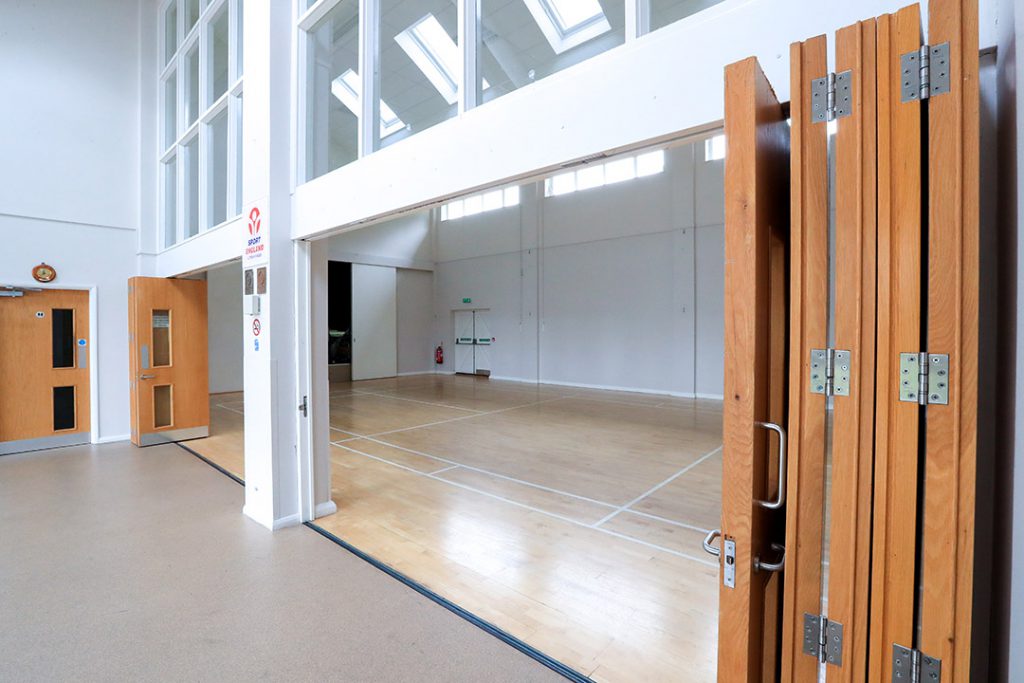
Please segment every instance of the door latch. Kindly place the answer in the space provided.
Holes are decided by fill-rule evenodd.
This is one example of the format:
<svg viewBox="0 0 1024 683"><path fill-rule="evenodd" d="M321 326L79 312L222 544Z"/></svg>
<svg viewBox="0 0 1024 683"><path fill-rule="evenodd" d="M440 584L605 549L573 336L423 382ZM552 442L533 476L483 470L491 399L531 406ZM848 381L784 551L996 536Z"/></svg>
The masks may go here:
<svg viewBox="0 0 1024 683"><path fill-rule="evenodd" d="M301 404L299 404L298 409L302 414L303 418L308 417L308 396L303 395Z"/></svg>

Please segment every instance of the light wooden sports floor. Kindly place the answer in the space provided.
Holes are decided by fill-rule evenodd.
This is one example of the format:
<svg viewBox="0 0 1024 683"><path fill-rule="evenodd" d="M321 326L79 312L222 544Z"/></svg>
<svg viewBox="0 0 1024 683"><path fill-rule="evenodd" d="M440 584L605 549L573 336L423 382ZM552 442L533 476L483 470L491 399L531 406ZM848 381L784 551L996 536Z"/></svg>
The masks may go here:
<svg viewBox="0 0 1024 683"><path fill-rule="evenodd" d="M713 681L717 654L717 565L700 548L706 530L719 526L721 487L721 402L506 382L459 376L427 375L331 385L333 497L340 511L317 521L322 527L551 656L599 681ZM188 445L231 472L243 477L241 393L212 396L212 437Z"/></svg>

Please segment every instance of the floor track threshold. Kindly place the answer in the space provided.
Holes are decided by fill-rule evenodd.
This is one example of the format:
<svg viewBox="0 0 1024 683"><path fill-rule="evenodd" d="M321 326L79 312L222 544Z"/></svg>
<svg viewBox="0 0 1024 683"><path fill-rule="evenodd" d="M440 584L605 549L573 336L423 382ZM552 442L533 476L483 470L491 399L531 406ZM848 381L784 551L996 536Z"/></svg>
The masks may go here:
<svg viewBox="0 0 1024 683"><path fill-rule="evenodd" d="M240 485L244 487L245 483L244 480L237 476L201 454L180 442L175 442L176 445L225 475Z"/></svg>

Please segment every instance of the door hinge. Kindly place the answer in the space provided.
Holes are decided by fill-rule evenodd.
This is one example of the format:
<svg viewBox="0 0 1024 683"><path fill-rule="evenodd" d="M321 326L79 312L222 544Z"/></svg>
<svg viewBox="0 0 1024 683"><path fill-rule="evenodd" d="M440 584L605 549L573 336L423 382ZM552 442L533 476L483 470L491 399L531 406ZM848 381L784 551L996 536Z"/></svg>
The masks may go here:
<svg viewBox="0 0 1024 683"><path fill-rule="evenodd" d="M946 42L936 46L922 45L918 51L909 52L901 55L901 102L910 102L922 100L950 91L950 44Z"/></svg>
<svg viewBox="0 0 1024 683"><path fill-rule="evenodd" d="M303 417L308 417L308 396L304 395L301 403L298 407L298 409L302 414Z"/></svg>
<svg viewBox="0 0 1024 683"><path fill-rule="evenodd" d="M821 123L848 116L852 113L852 70L847 70L837 74L829 73L824 77L816 79L811 82L811 123Z"/></svg>
<svg viewBox="0 0 1024 683"><path fill-rule="evenodd" d="M949 400L949 356L945 354L932 354L922 353L900 353L899 395L902 402L914 402L923 405L947 405Z"/></svg>
<svg viewBox="0 0 1024 683"><path fill-rule="evenodd" d="M803 653L815 657L821 662L841 667L843 659L843 624L830 620L824 615L816 615L805 612L804 620Z"/></svg>
<svg viewBox="0 0 1024 683"><path fill-rule="evenodd" d="M893 648L892 669L892 682L897 683L941 683L941 660L924 654L917 650L894 644Z"/></svg>
<svg viewBox="0 0 1024 683"><path fill-rule="evenodd" d="M812 349L810 357L810 393L821 394L828 396L848 396L850 392L851 360L851 352L846 350L826 349Z"/></svg>

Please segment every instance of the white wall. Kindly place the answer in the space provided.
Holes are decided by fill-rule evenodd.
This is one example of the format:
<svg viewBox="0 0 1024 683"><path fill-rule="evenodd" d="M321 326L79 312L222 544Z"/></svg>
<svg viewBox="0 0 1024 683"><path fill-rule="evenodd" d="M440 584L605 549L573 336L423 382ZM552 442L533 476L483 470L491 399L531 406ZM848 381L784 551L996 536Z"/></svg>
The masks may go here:
<svg viewBox="0 0 1024 683"><path fill-rule="evenodd" d="M236 261L222 267L211 269L207 272L209 373L209 392L214 393L239 392L243 390L243 318L241 288L242 278L241 261Z"/></svg>
<svg viewBox="0 0 1024 683"><path fill-rule="evenodd" d="M0 83L4 104L0 119L3 131L0 140L0 213L79 224L132 229L137 228L139 199L138 168L139 133L138 44L139 4L133 0L98 0L85 3L74 0L55 0L46 3L0 2Z"/></svg>
<svg viewBox="0 0 1024 683"><path fill-rule="evenodd" d="M720 397L722 392L724 263L722 178L723 161L704 162L702 142L668 149L665 173L610 186L544 199L542 182L523 187L520 206L436 224L435 336L449 350L443 370L452 372L453 310L489 308L493 336L492 377L680 394Z"/></svg>
<svg viewBox="0 0 1024 683"><path fill-rule="evenodd" d="M127 279L134 275L139 206L138 3L131 0L99 0L87 3L57 0L48 3L0 2L0 82L4 103L0 113L0 186L0 284L30 284L32 267L45 260L59 271L54 288L94 288L97 319L92 321L92 343L97 356L93 435L96 440L128 439L129 411L127 316Z"/></svg>
<svg viewBox="0 0 1024 683"><path fill-rule="evenodd" d="M328 258L333 261L429 270L433 268L433 258L430 240L430 215L422 212L396 218L382 223L360 228L334 236L328 240Z"/></svg>

